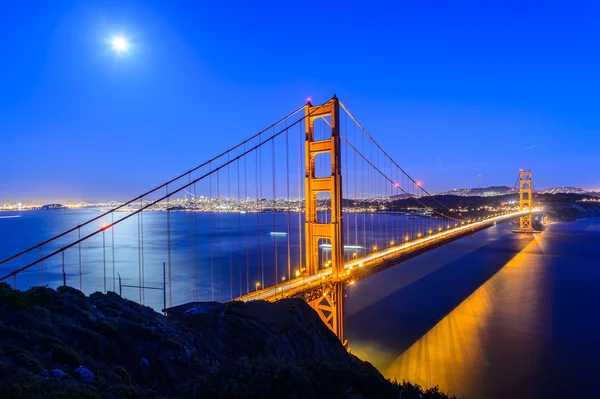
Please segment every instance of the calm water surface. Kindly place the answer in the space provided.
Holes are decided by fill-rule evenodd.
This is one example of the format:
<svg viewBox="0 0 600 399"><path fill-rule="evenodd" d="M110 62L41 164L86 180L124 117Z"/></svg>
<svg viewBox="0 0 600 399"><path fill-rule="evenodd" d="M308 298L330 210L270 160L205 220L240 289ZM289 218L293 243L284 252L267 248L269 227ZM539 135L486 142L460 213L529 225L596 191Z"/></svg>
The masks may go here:
<svg viewBox="0 0 600 399"><path fill-rule="evenodd" d="M600 394L596 383L600 370L600 218L576 222L552 224L544 233L529 237L510 233L510 225L501 225L453 243L387 270L359 283L349 289L347 312L347 334L353 353L372 362L387 378L413 381L425 386L439 385L445 391L471 398L598 398Z"/></svg>
<svg viewBox="0 0 600 399"><path fill-rule="evenodd" d="M30 286L44 284L55 288L63 281L62 267L64 263L66 283L89 294L95 291L119 290L119 275L124 285L142 285L146 287L163 287L163 262L171 265L171 299L167 304L177 305L195 300L228 300L254 290L257 282L264 288L294 275L304 255L300 240L304 241L304 232L297 227L304 224L303 215L291 213L229 213L171 212L167 220L167 212L150 211L135 215L125 212L115 212L114 221L131 216L122 222L82 243L66 250L63 257L59 254L19 274L16 287L25 289ZM0 213L0 253L0 260L100 215L101 209L47 210ZM436 230L441 221L437 219L408 217L403 215L367 214L354 213L345 216L345 233L348 238L347 243L362 245L362 249L349 249L343 253L349 259L356 250L358 256L364 255L366 248L389 246L390 238L398 241L407 235L416 236L419 228ZM15 261L0 266L0 276L22 267L97 230L102 226L113 223L112 215L98 220L53 242L31 252ZM163 308L163 291L123 287L123 296L145 304L159 310ZM324 264L331 255L330 249L322 248L319 254ZM286 235L270 235L271 232L290 232ZM394 228L398 236L391 236Z"/></svg>

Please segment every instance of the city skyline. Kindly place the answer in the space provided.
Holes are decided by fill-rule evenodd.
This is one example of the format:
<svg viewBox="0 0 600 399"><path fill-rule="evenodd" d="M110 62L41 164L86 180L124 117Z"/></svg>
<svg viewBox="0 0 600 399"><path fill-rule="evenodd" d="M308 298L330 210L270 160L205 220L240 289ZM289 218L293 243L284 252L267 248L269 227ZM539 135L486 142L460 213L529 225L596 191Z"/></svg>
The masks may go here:
<svg viewBox="0 0 600 399"><path fill-rule="evenodd" d="M77 207L81 205L103 207L120 205L132 198L124 198L117 200L113 199L81 200L67 200L63 201L53 200L32 200L26 201L12 200L0 202L0 210L7 209L16 210L20 206L24 208L31 207L37 207L49 204L58 204L70 207ZM479 196L489 197L505 195L510 193L503 193L496 191L491 191L487 192L486 189L495 188L499 186L478 187L454 189L443 192L435 192L430 194L436 195ZM583 189L576 187L550 187L552 188L534 189L534 192L538 192L542 194L557 194L561 193L576 194L590 194L593 196L600 196L600 188L593 189ZM249 196L245 198L229 197L227 195L211 196L207 193L197 193L198 199L210 199L214 200L218 199L236 201L257 201L256 196ZM289 197L279 196L275 200L289 201L296 202L299 200L298 194L294 194ZM190 199L194 199L192 195L185 194L173 196L173 201L180 201ZM366 192L360 194L359 199L373 198L370 193ZM272 201L273 197L267 196L261 199ZM418 198L425 196L425 194L419 194L414 196ZM473 192L481 189L481 195ZM382 196L379 198L390 198L390 196ZM304 198L300 197L300 201L304 202ZM393 194L391 197L397 196L397 194Z"/></svg>
<svg viewBox="0 0 600 399"><path fill-rule="evenodd" d="M358 110L357 118L407 172L421 181L432 193L477 186L477 176L483 176L483 185L509 185L520 167L534 171L538 188L570 186L594 189L599 185L597 173L600 121L594 105L600 56L587 50L595 47L600 29L593 19L598 3L581 3L577 7L543 6L534 1L516 4L459 2L449 5L439 2L376 3L368 7L336 7L334 3L308 3L300 9L288 4L272 3L269 12L244 2L165 3L109 2L97 4L66 2L9 3L1 16L3 37L19 37L18 41L7 41L4 50L11 62L0 65L0 82L5 91L0 103L0 183L0 201L78 201L127 198L166 180L252 135L310 98L317 104L336 94L351 108ZM325 34L332 36L332 48L304 47L305 39ZM285 24L272 20L273 15L286 16Z"/></svg>

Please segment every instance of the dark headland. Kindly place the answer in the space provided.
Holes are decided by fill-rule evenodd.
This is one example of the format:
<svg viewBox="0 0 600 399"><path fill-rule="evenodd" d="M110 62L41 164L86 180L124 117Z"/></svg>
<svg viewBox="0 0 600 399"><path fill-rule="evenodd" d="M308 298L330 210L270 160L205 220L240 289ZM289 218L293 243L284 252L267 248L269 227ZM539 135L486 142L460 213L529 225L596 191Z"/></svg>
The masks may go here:
<svg viewBox="0 0 600 399"><path fill-rule="evenodd" d="M298 298L271 303L260 301L249 303L200 303L179 307L167 317L148 308L124 299L113 293L95 293L88 297L70 286L56 289L37 287L22 292L0 282L0 393L2 398L315 398L404 398L447 398L436 390L425 391L408 383L389 382L371 365L348 353L308 305Z"/></svg>

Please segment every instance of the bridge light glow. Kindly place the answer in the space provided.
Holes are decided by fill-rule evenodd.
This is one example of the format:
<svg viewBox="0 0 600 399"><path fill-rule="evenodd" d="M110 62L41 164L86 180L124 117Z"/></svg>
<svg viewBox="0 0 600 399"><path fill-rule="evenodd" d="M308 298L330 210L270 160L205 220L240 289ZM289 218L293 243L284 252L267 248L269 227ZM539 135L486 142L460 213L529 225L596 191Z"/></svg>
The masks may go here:
<svg viewBox="0 0 600 399"><path fill-rule="evenodd" d="M429 234L432 234L432 230L429 230Z"/></svg>
<svg viewBox="0 0 600 399"><path fill-rule="evenodd" d="M377 251L377 246L374 246L373 249L375 251Z"/></svg>
<svg viewBox="0 0 600 399"><path fill-rule="evenodd" d="M409 237L407 235L405 238L405 242L408 242L409 241Z"/></svg>
<svg viewBox="0 0 600 399"><path fill-rule="evenodd" d="M297 277L301 276L300 275L300 271L298 270L296 270L295 275Z"/></svg>

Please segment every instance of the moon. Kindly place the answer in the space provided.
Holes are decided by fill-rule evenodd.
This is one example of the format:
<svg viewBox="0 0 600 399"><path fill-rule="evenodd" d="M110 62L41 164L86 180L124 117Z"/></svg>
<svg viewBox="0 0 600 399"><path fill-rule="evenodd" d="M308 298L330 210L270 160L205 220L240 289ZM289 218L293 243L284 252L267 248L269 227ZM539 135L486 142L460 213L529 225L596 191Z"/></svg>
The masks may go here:
<svg viewBox="0 0 600 399"><path fill-rule="evenodd" d="M127 51L129 47L129 44L127 40L122 36L116 36L112 38L111 43L113 50L117 53L122 53Z"/></svg>

